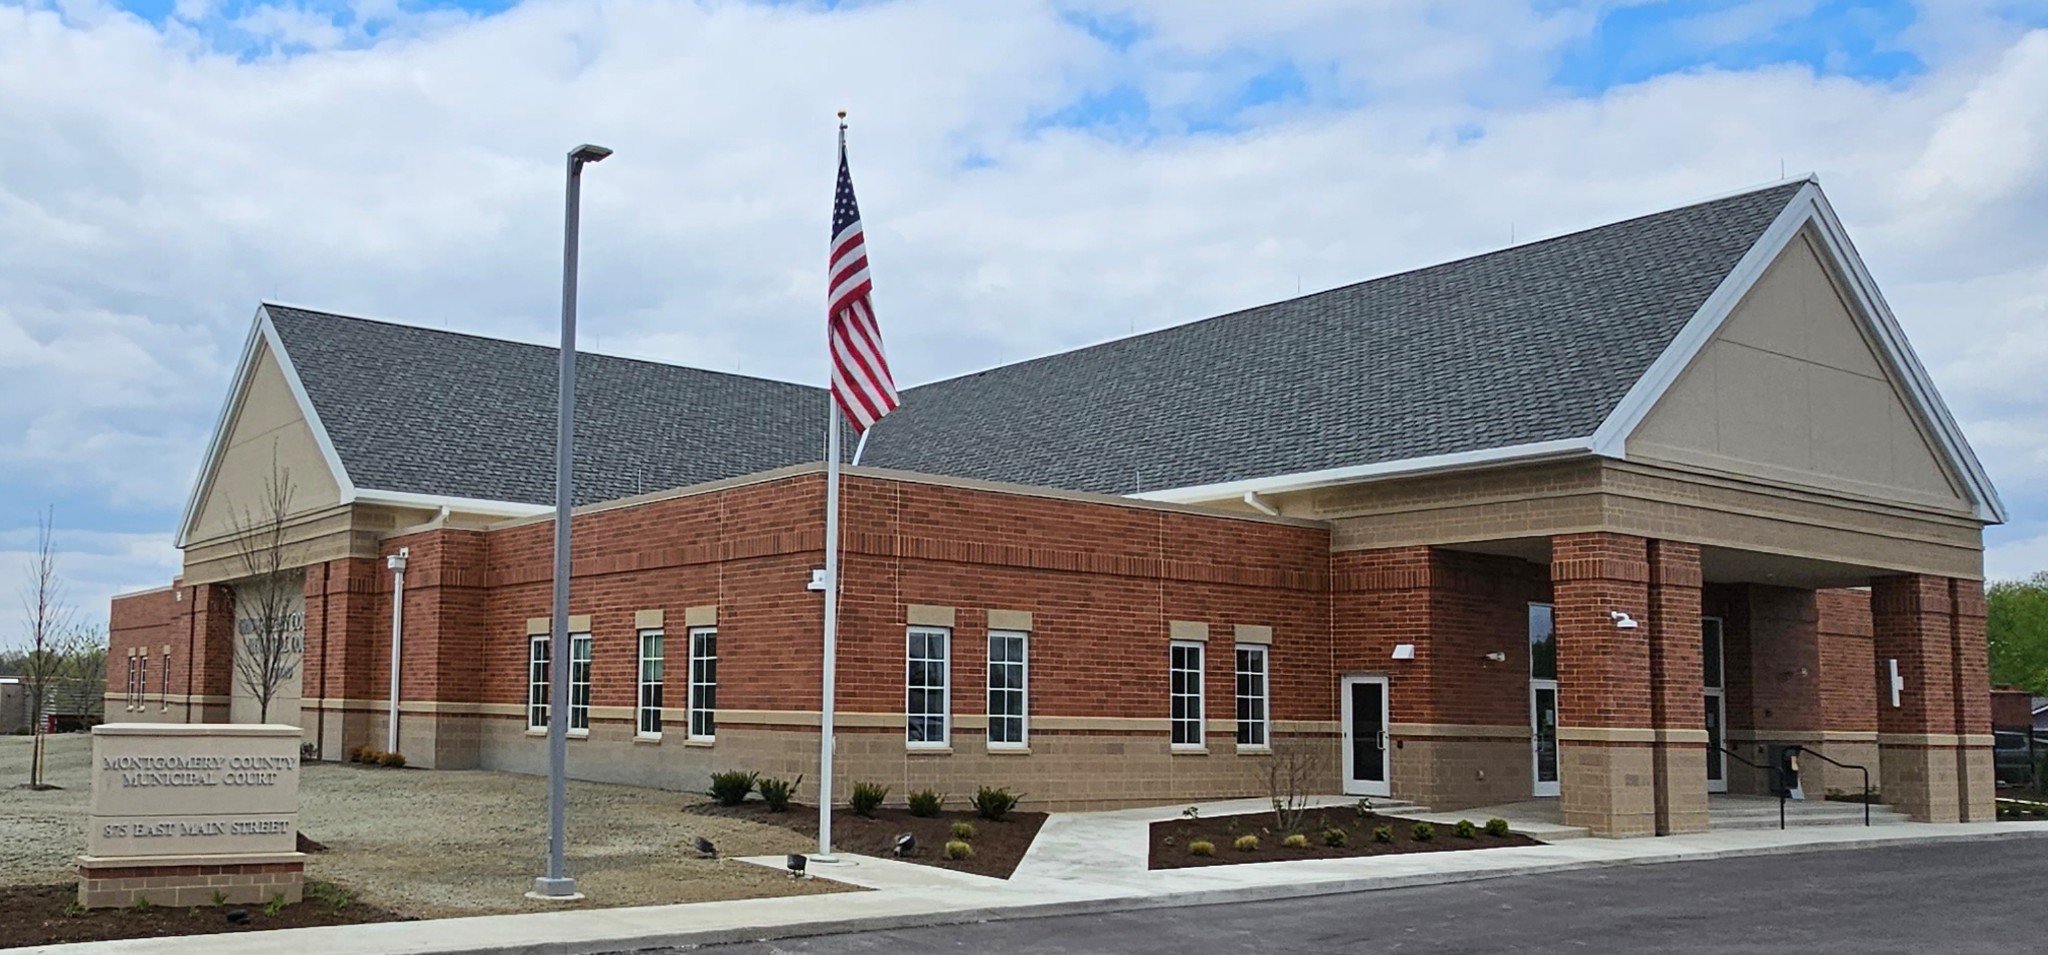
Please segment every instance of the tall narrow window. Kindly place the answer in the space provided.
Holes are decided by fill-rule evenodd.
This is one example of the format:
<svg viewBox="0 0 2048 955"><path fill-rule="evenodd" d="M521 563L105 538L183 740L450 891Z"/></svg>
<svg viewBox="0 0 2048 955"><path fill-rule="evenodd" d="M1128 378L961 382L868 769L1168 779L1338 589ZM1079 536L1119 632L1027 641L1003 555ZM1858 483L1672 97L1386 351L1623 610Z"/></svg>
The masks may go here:
<svg viewBox="0 0 2048 955"><path fill-rule="evenodd" d="M529 670L529 690L527 702L530 729L539 729L547 727L549 719L549 667L550 637L544 633L530 637Z"/></svg>
<svg viewBox="0 0 2048 955"><path fill-rule="evenodd" d="M1236 646L1235 692L1236 696L1236 743L1241 748L1263 748L1269 746L1268 667L1268 648L1263 645L1248 644Z"/></svg>
<svg viewBox="0 0 2048 955"><path fill-rule="evenodd" d="M1171 744L1175 747L1200 748L1204 746L1203 643L1174 642L1170 647Z"/></svg>
<svg viewBox="0 0 2048 955"><path fill-rule="evenodd" d="M137 705L135 653L131 652L126 657L126 666L124 674L124 707L132 711Z"/></svg>
<svg viewBox="0 0 2048 955"><path fill-rule="evenodd" d="M171 672L171 649L167 646L163 649L159 693L160 708L167 711L169 703L168 696L168 689Z"/></svg>
<svg viewBox="0 0 2048 955"><path fill-rule="evenodd" d="M688 706L688 738L708 741L715 739L717 674L717 629L709 627L701 627L690 630L690 650Z"/></svg>
<svg viewBox="0 0 2048 955"><path fill-rule="evenodd" d="M136 703L137 709L146 709L148 682L148 669L149 655L145 652L137 654L138 674L138 686Z"/></svg>
<svg viewBox="0 0 2048 955"><path fill-rule="evenodd" d="M988 672L988 744L990 748L1021 748L1027 745L1027 716L1028 712L1027 633L997 630L989 633Z"/></svg>
<svg viewBox="0 0 2048 955"><path fill-rule="evenodd" d="M662 732L662 714L664 683L664 631L655 629L641 631L639 635L640 651L639 655L637 735L650 738L659 738Z"/></svg>
<svg viewBox="0 0 2048 955"><path fill-rule="evenodd" d="M949 630L943 628L913 627L908 630L906 688L907 744L914 746L943 746L949 742Z"/></svg>
<svg viewBox="0 0 2048 955"><path fill-rule="evenodd" d="M591 685L592 634L571 634L571 689L569 730L587 732L589 728L589 716Z"/></svg>

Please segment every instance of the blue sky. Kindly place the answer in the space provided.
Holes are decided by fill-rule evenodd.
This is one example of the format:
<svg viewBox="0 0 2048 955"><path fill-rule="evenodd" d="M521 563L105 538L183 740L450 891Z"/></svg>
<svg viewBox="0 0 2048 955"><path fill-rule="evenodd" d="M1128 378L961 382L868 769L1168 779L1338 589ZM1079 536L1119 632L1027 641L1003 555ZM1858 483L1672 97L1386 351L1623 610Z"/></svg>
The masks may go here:
<svg viewBox="0 0 2048 955"><path fill-rule="evenodd" d="M799 380L820 376L782 344L808 327L830 109L854 110L857 171L877 257L885 327L902 377L922 382L1495 247L1508 238L1548 235L1816 170L2016 515L1988 536L1997 575L2048 565L2048 394L2041 380L2048 251L2037 222L2048 213L2048 0L1848 3L1811 0L1648 3L1032 0L662 4L643 0L267 2L260 0L0 0L0 124L38 147L0 156L0 405L21 410L0 420L0 582L11 577L37 507L55 506L81 607L99 615L108 592L166 582L177 560L168 544L257 300L267 296L529 340L546 340L558 142L601 139L621 151L593 182L586 267L587 344L607 351Z"/></svg>

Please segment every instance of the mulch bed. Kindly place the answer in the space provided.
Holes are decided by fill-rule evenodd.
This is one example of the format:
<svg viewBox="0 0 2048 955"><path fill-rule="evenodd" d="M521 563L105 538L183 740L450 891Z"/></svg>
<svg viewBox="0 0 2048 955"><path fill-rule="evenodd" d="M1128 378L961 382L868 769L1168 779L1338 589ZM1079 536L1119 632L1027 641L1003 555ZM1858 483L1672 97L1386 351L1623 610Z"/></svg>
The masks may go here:
<svg viewBox="0 0 2048 955"><path fill-rule="evenodd" d="M276 915L265 914L263 905L232 905L179 908L156 906L146 909L94 909L78 914L66 914L77 898L77 884L73 883L0 887L0 948L139 938L181 936L407 920L401 915L353 900L337 908L311 899L285 908ZM239 909L247 912L249 920L239 926L228 921L228 912Z"/></svg>
<svg viewBox="0 0 2048 955"><path fill-rule="evenodd" d="M984 820L971 810L943 811L936 817L917 817L900 807L882 807L871 817L860 817L844 806L833 811L834 849L871 856L892 857L896 836L907 832L915 836L916 850L905 861L1007 880L1028 850L1046 818L1046 813L1013 811L1000 821ZM689 812L737 818L784 827L815 838L817 831L817 808L791 803L786 813L770 813L761 801L751 799L737 807L725 807L712 802L690 808ZM973 856L963 860L946 859L944 849L954 822L966 822L974 827Z"/></svg>
<svg viewBox="0 0 2048 955"><path fill-rule="evenodd" d="M1271 812L1156 822L1150 828L1150 868L1154 870L1295 860L1349 858L1423 852L1438 852L1541 845L1539 841L1517 833L1494 837L1481 830L1471 839L1458 837L1450 824L1434 824L1434 839L1418 842L1411 833L1416 820L1387 816L1360 817L1354 807L1344 806L1304 811L1298 831L1308 837L1309 845L1292 849L1281 844L1287 833L1274 831L1275 819ZM1326 846L1322 834L1328 828L1343 828L1349 839L1344 847ZM1188 844L1201 839L1214 844L1213 856L1194 855ZM1245 852L1234 847L1238 838L1246 835L1258 836L1258 848ZM1385 843L1374 841L1372 831L1382 825L1393 828L1393 841Z"/></svg>

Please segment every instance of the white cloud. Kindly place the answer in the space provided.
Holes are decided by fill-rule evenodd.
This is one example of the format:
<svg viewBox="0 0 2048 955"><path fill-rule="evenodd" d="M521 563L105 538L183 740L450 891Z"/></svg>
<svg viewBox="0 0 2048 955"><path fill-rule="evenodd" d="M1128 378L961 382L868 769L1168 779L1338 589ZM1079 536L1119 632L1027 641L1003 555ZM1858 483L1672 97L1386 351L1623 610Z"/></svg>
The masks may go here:
<svg viewBox="0 0 2048 955"><path fill-rule="evenodd" d="M12 500L60 486L128 509L123 530L170 530L256 301L264 297L546 342L557 298L562 152L585 140L619 150L585 184L584 341L616 352L816 382L822 362L798 343L817 340L835 108L851 109L854 171L870 228L880 314L901 379L915 383L1500 246L1675 204L1800 171L1817 170L1921 352L2024 523L2048 493L2048 400L2038 369L2048 305L2048 207L2047 31L2024 35L1983 13L1934 6L1914 35L1926 72L1870 84L1790 68L1672 75L1587 98L1557 90L1549 73L1593 25L1592 12L1549 4L1166 3L895 2L846 9L636 0L538 0L484 20L366 1L346 27L313 6L274 5L243 16L299 55L215 50L229 24L157 27L85 0L55 7L0 3L0 125L17 145L0 162L0 492ZM1188 136L1184 119L1230 109L1236 84L1276 62L1293 62L1310 87L1307 100L1246 113L1230 133ZM1121 84L1156 98L1153 125L1128 136L1039 126L1045 117ZM1146 23L1128 51L1113 50L1062 15L1077 10Z"/></svg>
<svg viewBox="0 0 2048 955"><path fill-rule="evenodd" d="M61 603L71 609L72 624L104 633L110 600L114 595L165 586L179 571L182 558L167 535L151 533L114 533L71 531L60 526L53 531ZM8 599L0 607L8 611L0 616L0 650L20 648L28 630L14 598L34 557L35 530L31 527L0 530L0 589Z"/></svg>

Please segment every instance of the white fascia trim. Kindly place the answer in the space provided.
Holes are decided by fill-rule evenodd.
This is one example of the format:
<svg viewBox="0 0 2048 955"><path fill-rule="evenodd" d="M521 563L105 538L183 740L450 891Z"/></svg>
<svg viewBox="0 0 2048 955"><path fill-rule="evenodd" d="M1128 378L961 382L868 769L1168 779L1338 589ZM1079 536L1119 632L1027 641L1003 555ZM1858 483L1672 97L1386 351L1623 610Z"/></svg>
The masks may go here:
<svg viewBox="0 0 2048 955"><path fill-rule="evenodd" d="M552 513L555 509L550 506L511 502L406 492L361 489L355 491L353 499L358 502L430 509L440 509L502 517L529 517Z"/></svg>
<svg viewBox="0 0 2048 955"><path fill-rule="evenodd" d="M1878 340L1880 356L1906 387L1909 404L1936 439L1949 466L1963 481L1977 517L1991 523L2005 523L2006 512L1982 467L1917 358L1817 182L1809 180L1798 192L1595 432L1591 444L1594 454L1625 461L1627 440L1682 373L1701 352L1772 263L1809 224L1828 251L1837 271Z"/></svg>
<svg viewBox="0 0 2048 955"><path fill-rule="evenodd" d="M1240 499L1248 492L1268 494L1306 490L1364 480L1475 468L1513 462L1520 462L1585 455L1592 451L1588 439L1576 438L1413 458L1401 460L1133 494L1129 498L1170 503L1196 503L1226 499Z"/></svg>
<svg viewBox="0 0 2048 955"><path fill-rule="evenodd" d="M241 404L253 381L257 343L262 342L277 363L297 406L312 432L326 464L340 489L342 503L351 502L355 490L276 330L265 307L259 306L241 354L229 393L216 419L199 477L190 491L175 543L180 550L186 546L194 530L204 490L210 486L217 475L233 413Z"/></svg>

